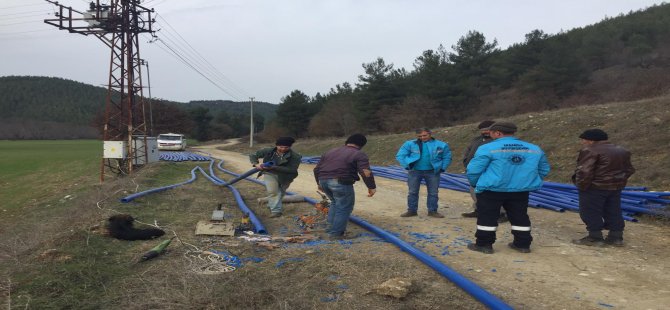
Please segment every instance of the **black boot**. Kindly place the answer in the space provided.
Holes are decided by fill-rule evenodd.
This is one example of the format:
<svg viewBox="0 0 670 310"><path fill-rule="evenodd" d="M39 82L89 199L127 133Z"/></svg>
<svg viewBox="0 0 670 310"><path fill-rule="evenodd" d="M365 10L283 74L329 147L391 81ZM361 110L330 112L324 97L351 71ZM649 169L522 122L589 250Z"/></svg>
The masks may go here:
<svg viewBox="0 0 670 310"><path fill-rule="evenodd" d="M468 218L476 218L478 217L478 213L475 209L475 211L464 213L462 213L462 216Z"/></svg>
<svg viewBox="0 0 670 310"><path fill-rule="evenodd" d="M584 237L580 239L574 239L573 238L572 243L579 245L594 246L604 246L604 241L605 241L602 234L602 231L590 231L588 236Z"/></svg>
<svg viewBox="0 0 670 310"><path fill-rule="evenodd" d="M618 247L622 247L624 246L623 239L623 231L610 231L608 234L607 238L604 240L605 244Z"/></svg>

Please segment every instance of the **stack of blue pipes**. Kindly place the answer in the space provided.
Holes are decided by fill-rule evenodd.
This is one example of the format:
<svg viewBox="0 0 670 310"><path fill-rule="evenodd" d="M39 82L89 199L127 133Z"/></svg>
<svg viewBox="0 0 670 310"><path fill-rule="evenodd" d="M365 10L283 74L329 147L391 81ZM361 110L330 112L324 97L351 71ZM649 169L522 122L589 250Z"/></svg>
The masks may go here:
<svg viewBox="0 0 670 310"><path fill-rule="evenodd" d="M638 221L631 216L639 214L646 214L670 217L670 192L648 192L646 187L626 187L621 196L621 204L625 219L629 221ZM539 208L544 208L559 212L564 212L565 210L578 211L578 190L574 185L551 182L544 182L542 188L536 191L530 192L529 206ZM470 187L467 179L464 174L443 173L440 180L440 187L463 192L469 192ZM373 166L372 171L376 176L405 181L407 180L407 171L401 167L397 166L379 167L381 166ZM304 163L315 164L319 162L319 157L311 157L305 156L302 160Z"/></svg>

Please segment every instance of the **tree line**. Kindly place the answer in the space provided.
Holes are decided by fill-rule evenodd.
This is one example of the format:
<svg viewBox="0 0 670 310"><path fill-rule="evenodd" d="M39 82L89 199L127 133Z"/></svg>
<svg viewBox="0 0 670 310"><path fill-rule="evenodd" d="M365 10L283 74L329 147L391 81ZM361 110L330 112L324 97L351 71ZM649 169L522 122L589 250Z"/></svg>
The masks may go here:
<svg viewBox="0 0 670 310"><path fill-rule="evenodd" d="M362 65L363 72L355 83L344 82L311 97L299 90L294 90L282 98L279 105L259 102L254 103L254 129L269 140L279 135L308 136L344 136L352 133L399 132L422 126L439 127L480 120L484 117L498 118L524 112L559 108L564 106L601 103L597 100L619 100L618 95L605 98L604 94L625 90L624 99L636 99L658 95L668 90L670 78L666 70L670 63L664 52L670 48L670 4L664 4L606 19L596 24L550 35L538 29L526 33L524 41L502 50L495 39L491 40L478 30L469 31L448 48L440 44L437 48L425 50L415 58L412 69L397 68L380 57ZM95 138L101 134L80 127L102 128L106 89L60 78L16 76L0 77L0 122L5 121L2 138L33 139L44 138ZM194 101L183 103L153 98L151 109L153 116L153 133L178 132L199 140L221 139L249 135L249 102L215 101ZM606 79L602 78L604 72L614 72ZM600 78L596 87L587 85ZM29 125L20 125L21 120L30 121Z"/></svg>
<svg viewBox="0 0 670 310"><path fill-rule="evenodd" d="M619 67L643 69L669 66L670 60L661 56L664 48L670 47L670 5L663 4L611 18L606 18L597 24L551 35L537 29L525 34L525 41L502 50L495 39L489 41L483 33L473 30L465 34L449 50L440 44L436 49L425 50L414 61L412 70L396 68L381 57L362 65L363 71L354 86L347 82L336 85L328 92L310 97L300 90L295 90L283 97L278 107L276 119L266 127L266 135L288 134L298 136L343 136L355 132L400 132L423 126L447 126L474 118L489 105L497 105L496 116L500 117L520 112L558 108L567 104L569 97L588 92L583 88L597 70ZM518 102L505 105L495 99L507 95ZM583 101L579 104L596 103Z"/></svg>
<svg viewBox="0 0 670 310"><path fill-rule="evenodd" d="M57 77L19 76L0 77L0 105L2 130L0 130L0 139L90 139L101 138L104 120L104 111L107 89ZM193 101L182 103L156 98L145 98L145 117L149 133L155 135L168 132L178 132L199 140L223 139L250 134L250 115L249 102L217 101ZM277 106L263 102L254 102L254 127L256 132L263 130L266 120L274 117Z"/></svg>

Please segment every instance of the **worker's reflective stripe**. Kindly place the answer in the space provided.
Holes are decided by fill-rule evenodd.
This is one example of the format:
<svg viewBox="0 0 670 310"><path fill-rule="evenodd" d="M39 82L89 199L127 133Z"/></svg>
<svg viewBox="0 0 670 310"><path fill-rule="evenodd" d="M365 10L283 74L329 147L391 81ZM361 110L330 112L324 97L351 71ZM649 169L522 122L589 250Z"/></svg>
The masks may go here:
<svg viewBox="0 0 670 310"><path fill-rule="evenodd" d="M520 226L511 226L512 231L513 230L522 231L530 231L531 229L530 227Z"/></svg>
<svg viewBox="0 0 670 310"><path fill-rule="evenodd" d="M486 231L495 231L497 230L497 226L485 226L477 225L477 229L479 230Z"/></svg>

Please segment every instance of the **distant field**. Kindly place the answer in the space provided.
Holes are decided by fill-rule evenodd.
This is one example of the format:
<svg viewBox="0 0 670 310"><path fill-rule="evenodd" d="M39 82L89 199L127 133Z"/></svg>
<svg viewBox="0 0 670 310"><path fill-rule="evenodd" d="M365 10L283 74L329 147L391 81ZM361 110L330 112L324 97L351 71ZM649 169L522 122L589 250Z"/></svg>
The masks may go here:
<svg viewBox="0 0 670 310"><path fill-rule="evenodd" d="M47 140L12 141L2 140L0 144L0 170L2 174L0 181L0 198L3 209L13 209L26 204L39 203L40 198L48 197L63 189L56 186L72 182L76 183L77 179L87 180L78 184L94 182L99 176L99 166L102 153L102 142L97 140Z"/></svg>

